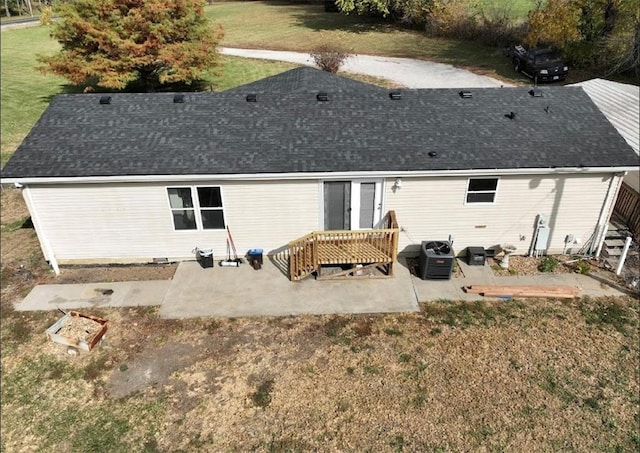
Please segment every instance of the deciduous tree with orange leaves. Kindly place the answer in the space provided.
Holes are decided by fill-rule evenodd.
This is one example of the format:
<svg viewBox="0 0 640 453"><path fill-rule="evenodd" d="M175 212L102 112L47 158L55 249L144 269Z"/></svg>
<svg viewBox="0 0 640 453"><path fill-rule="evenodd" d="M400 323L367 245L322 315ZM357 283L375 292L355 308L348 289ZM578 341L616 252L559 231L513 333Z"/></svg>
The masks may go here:
<svg viewBox="0 0 640 453"><path fill-rule="evenodd" d="M61 20L53 25L52 37L60 42L62 49L56 55L40 57L43 70L65 77L76 85L86 85L89 90L96 86L116 90L134 87L144 91L153 91L167 84L193 85L203 78L204 72L218 66L219 58L216 49L223 35L222 28L212 26L204 14L204 2L200 0L77 0L59 5L57 12Z"/></svg>

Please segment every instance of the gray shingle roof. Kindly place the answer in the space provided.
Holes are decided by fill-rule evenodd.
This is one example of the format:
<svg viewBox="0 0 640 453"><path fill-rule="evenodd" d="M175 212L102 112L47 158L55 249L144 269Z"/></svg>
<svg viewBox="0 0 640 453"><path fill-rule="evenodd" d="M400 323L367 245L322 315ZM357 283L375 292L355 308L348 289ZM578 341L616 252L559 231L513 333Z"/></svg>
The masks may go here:
<svg viewBox="0 0 640 453"><path fill-rule="evenodd" d="M473 88L473 98L461 99L458 89L434 89L402 90L402 100L391 100L387 90L308 68L301 68L221 93L186 93L183 103L174 103L171 93L133 94L111 94L111 105L100 105L99 94L57 95L2 172L4 178L151 175L288 173L293 172L342 172L443 170L636 166L638 157L580 87L542 87L543 97L531 97L528 88ZM317 91L327 91L330 101L316 100ZM257 93L257 102L246 102L247 93ZM514 120L504 116L515 111Z"/></svg>

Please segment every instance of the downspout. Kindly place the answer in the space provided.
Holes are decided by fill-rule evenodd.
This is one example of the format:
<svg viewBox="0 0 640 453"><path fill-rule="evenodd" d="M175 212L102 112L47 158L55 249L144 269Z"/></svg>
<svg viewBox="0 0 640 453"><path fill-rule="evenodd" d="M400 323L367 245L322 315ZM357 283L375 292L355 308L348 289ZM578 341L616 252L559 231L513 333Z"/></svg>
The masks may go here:
<svg viewBox="0 0 640 453"><path fill-rule="evenodd" d="M614 207L616 198L619 191L624 172L621 177L620 174L613 174L611 177L608 189L601 211L596 228L596 232L594 236L594 241L589 252L593 252L595 245L595 258L599 258L606 236L608 223Z"/></svg>
<svg viewBox="0 0 640 453"><path fill-rule="evenodd" d="M31 195L29 186L23 186L23 199L24 197L28 209L31 215L32 222L43 251L44 257L49 263L56 275L60 275L60 270L57 262L40 222L40 220Z"/></svg>

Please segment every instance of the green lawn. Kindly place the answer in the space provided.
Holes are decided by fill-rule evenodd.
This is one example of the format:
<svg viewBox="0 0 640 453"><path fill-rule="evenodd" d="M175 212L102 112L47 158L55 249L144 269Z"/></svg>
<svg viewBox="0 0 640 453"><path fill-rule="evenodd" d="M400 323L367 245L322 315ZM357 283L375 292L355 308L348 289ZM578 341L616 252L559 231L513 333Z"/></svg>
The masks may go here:
<svg viewBox="0 0 640 453"><path fill-rule="evenodd" d="M506 12L509 17L518 20L522 20L526 19L529 11L535 8L536 0L511 0L507 1L501 0L480 0L480 3L484 8L487 13L496 12Z"/></svg>
<svg viewBox="0 0 640 453"><path fill-rule="evenodd" d="M40 53L44 54L53 53L59 48L58 43L49 38L49 27L37 27L3 31L1 38L1 102L0 106L2 163L3 165L45 109L53 95L63 91L65 84L65 79L49 75L44 75L35 69L37 64L36 55Z"/></svg>

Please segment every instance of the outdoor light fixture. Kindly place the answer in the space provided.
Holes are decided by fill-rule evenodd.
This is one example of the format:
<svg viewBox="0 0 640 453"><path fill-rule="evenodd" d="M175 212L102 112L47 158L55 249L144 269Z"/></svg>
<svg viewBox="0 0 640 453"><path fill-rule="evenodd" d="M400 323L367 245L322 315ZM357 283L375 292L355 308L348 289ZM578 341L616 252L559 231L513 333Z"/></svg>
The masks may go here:
<svg viewBox="0 0 640 453"><path fill-rule="evenodd" d="M396 179L393 185L393 189L397 191L398 190L402 188L402 182L401 178L396 178Z"/></svg>

